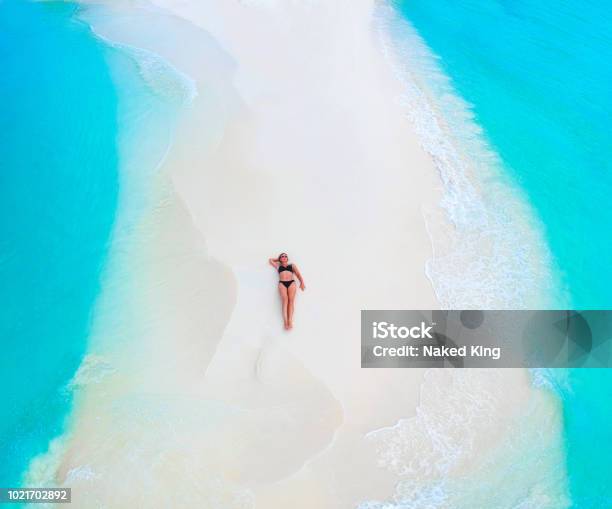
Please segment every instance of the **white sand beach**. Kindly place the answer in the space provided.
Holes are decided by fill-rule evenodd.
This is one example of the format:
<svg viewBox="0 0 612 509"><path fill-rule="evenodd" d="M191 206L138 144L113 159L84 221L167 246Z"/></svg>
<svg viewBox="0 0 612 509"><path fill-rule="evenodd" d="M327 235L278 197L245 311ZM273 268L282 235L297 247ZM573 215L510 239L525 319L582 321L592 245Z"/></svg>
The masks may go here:
<svg viewBox="0 0 612 509"><path fill-rule="evenodd" d="M360 365L360 309L430 309L440 307L424 268L433 251L424 217L439 206L440 178L398 102L403 89L385 58L373 26L375 1L311 2L156 0L155 5L127 2L89 3L81 15L104 38L155 53L195 81L199 93L188 105L156 184L161 198L135 232L115 231L116 256L108 269L103 296L97 306L89 354L75 380L75 412L58 448L33 463L29 478L72 487L74 507L349 508L369 500L391 500L401 479L426 482L444 476L459 476L479 466L493 440L502 441L510 424L530 398L541 398L543 406L555 404L531 389L526 370L476 371L361 370ZM303 273L307 291L298 293L293 331L283 330L275 273L266 260L284 250ZM435 434L453 437L452 460L436 441ZM375 432L384 428L402 432L393 439Z"/></svg>

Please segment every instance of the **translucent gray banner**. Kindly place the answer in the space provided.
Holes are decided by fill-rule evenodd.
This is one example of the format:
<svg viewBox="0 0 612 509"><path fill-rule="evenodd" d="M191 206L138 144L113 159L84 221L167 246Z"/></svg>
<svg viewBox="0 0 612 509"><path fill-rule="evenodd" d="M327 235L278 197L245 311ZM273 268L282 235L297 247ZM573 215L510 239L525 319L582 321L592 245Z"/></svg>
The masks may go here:
<svg viewBox="0 0 612 509"><path fill-rule="evenodd" d="M491 310L363 310L361 314L362 368L420 368L425 367L484 368L544 367L551 368L603 368L612 366L612 310L575 311L569 310L496 311Z"/></svg>

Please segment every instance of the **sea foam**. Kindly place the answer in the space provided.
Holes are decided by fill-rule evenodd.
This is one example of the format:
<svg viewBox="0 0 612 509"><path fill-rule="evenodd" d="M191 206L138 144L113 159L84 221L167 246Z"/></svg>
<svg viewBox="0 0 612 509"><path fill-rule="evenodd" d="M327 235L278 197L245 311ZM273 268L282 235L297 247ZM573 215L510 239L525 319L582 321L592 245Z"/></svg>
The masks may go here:
<svg viewBox="0 0 612 509"><path fill-rule="evenodd" d="M375 26L384 55L403 85L404 92L397 102L411 122L424 150L432 157L443 185L440 209L424 211L434 255L425 268L442 308L513 309L546 307L559 287L555 264L544 238L543 227L520 189L509 177L503 162L490 144L476 120L469 104L456 93L450 80L441 69L437 58L412 26L389 5L382 3L377 8ZM542 389L549 381L544 373L537 373L528 405L538 411L527 409L523 420L512 423L510 432L499 445L482 456L487 466L468 476L462 474L462 466L476 454L480 435L498 428L501 424L498 419L508 380L503 370L426 370L415 416L400 420L393 426L371 431L365 437L376 446L379 466L393 472L400 480L390 501L364 501L358 509L435 509L483 506L478 503L510 508L554 508L567 506L564 468L552 469L561 456L558 400ZM533 462L533 479L526 479L514 474L512 465L521 450L542 450L525 461ZM538 433L540 424L556 430L543 438ZM515 479L515 485L504 483L503 476Z"/></svg>

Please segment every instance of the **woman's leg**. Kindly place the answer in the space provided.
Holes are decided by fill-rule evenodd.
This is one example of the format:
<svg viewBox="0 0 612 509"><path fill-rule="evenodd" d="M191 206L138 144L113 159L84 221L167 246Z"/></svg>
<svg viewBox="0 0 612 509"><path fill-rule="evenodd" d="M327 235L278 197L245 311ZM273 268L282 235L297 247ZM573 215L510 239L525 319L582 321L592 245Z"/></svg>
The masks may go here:
<svg viewBox="0 0 612 509"><path fill-rule="evenodd" d="M279 293L281 298L282 304L282 312L285 329L289 329L288 314L288 293L287 289L283 284L279 283L278 285ZM290 285L293 286L295 285Z"/></svg>
<svg viewBox="0 0 612 509"><path fill-rule="evenodd" d="M287 316L288 324L288 328L291 329L293 325L292 323L294 308L295 297L297 289L297 283L292 283L287 290L288 298Z"/></svg>

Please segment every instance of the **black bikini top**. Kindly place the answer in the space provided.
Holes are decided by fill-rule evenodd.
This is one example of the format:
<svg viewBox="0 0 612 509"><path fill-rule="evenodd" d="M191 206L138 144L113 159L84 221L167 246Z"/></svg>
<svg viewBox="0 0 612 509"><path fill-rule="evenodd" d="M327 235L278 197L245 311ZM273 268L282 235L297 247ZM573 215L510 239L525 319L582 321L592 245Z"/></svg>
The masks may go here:
<svg viewBox="0 0 612 509"><path fill-rule="evenodd" d="M278 271L280 273L284 271L289 271L293 273L293 271L292 264L289 264L285 267L279 264Z"/></svg>

